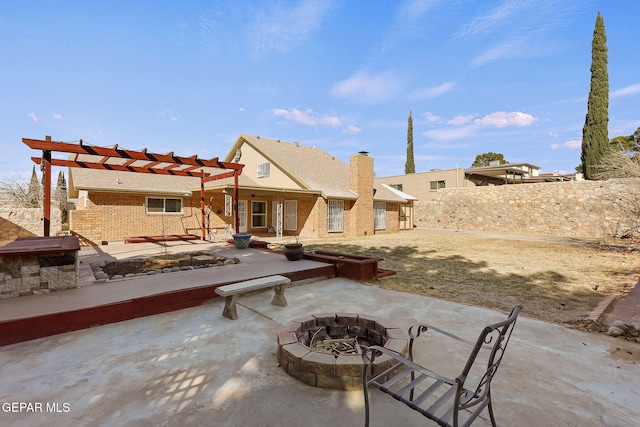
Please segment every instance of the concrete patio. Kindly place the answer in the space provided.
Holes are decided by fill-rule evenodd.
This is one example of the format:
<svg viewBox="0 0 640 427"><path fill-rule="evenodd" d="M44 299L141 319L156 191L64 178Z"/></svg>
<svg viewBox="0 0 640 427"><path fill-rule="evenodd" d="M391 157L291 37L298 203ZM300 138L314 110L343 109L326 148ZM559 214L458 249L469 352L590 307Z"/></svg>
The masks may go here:
<svg viewBox="0 0 640 427"><path fill-rule="evenodd" d="M290 287L286 293L288 307L271 306L272 291L264 291L241 297L238 306L239 320L232 321L222 317L223 300L217 299L201 306L0 347L2 378L0 385L0 426L50 425L151 426L174 425L259 426L335 426L362 425L364 418L362 392L313 388L287 375L276 364L276 331L291 320L315 313L340 312L364 313L396 321L403 326L419 322L441 326L471 340L485 324L505 318L503 313L387 290L338 278ZM498 425L544 426L633 426L640 420L640 363L618 357L620 345L631 346L637 355L640 346L602 335L589 334L526 318L526 302L492 391ZM428 420L375 389L372 393L372 425L430 425ZM417 345L418 362L448 372L467 357L448 347L432 345L426 340ZM9 402L42 403L42 412L16 413L4 410ZM47 404L56 404L59 412L47 412Z"/></svg>

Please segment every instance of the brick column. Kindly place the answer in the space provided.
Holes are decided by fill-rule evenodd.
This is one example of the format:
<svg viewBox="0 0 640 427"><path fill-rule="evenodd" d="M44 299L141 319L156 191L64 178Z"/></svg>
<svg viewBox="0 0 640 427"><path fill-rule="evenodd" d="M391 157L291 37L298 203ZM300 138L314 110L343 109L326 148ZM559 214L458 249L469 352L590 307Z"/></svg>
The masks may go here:
<svg viewBox="0 0 640 427"><path fill-rule="evenodd" d="M350 189L357 194L357 199L353 205L350 217L351 225L349 235L357 236L374 234L373 186L374 170L374 160L365 152L361 152L356 155L350 157Z"/></svg>

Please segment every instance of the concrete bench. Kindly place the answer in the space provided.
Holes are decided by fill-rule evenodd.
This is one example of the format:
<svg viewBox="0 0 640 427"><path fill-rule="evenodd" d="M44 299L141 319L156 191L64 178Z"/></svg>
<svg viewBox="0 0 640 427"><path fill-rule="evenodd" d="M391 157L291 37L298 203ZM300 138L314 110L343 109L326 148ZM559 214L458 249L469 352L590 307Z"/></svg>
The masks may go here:
<svg viewBox="0 0 640 427"><path fill-rule="evenodd" d="M288 278L280 275L276 275L245 281L222 286L215 289L215 293L225 298L225 304L223 312L223 316L233 320L238 319L236 304L241 294L251 291L268 288L273 288L275 293L271 304L286 307L287 303L284 294L286 285L292 281Z"/></svg>

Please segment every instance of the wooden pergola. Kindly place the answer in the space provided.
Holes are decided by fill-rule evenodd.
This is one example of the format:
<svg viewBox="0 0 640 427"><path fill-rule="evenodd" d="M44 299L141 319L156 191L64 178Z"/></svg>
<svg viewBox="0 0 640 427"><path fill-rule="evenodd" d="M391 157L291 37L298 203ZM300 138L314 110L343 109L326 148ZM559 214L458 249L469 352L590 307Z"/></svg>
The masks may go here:
<svg viewBox="0 0 640 427"><path fill-rule="evenodd" d="M112 147L102 147L84 144L82 140L77 144L64 142L52 141L50 136L46 136L45 140L38 140L25 138L21 140L30 148L36 150L42 150L42 157L32 157L33 162L40 165L43 176L44 193L43 198L44 236L50 236L51 200L51 167L56 166L132 172L141 173L194 177L200 178L200 196L202 220L201 225L202 240L206 240L205 217L205 183L216 180L234 177L234 195L233 212L235 229L239 230L238 205L238 177L242 172L244 165L236 163L220 162L218 158L206 159L201 159L196 155L189 157L176 156L173 152L166 154L151 153L144 149L140 151L136 151L119 148L117 144ZM70 155L68 160L51 158L53 152L66 153ZM79 158L80 154L94 156L90 162ZM227 171L217 174L211 173L208 169L221 169Z"/></svg>

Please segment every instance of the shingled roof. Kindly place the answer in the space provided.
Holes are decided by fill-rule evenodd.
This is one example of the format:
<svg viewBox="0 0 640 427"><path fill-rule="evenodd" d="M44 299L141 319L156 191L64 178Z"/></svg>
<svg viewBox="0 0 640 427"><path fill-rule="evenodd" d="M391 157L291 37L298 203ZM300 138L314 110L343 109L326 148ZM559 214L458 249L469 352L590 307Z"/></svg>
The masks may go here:
<svg viewBox="0 0 640 427"><path fill-rule="evenodd" d="M356 199L358 195L349 189L349 165L323 150L293 143L255 136L241 134L227 155L225 161L232 161L238 148L244 143L249 144L271 162L273 166L278 167L298 185L301 192L322 194L325 198ZM200 179L193 177L147 174L127 172L76 168L69 168L69 197L77 197L79 190L106 192L158 194L181 196L191 195L200 190ZM409 199L381 184L374 184L375 192L374 201L403 202ZM239 187L278 191L282 189L269 189L251 179L248 175L243 173L239 177ZM228 178L210 182L205 185L207 189L233 186L233 179ZM211 169L212 176L226 170ZM91 156L79 155L80 160L87 156L87 162Z"/></svg>
<svg viewBox="0 0 640 427"><path fill-rule="evenodd" d="M232 161L238 148L245 143L250 145L259 152L273 165L279 168L299 185L302 190L317 191L327 198L356 199L358 195L349 189L349 165L323 150L294 143L256 136L241 134L225 158L225 161ZM380 201L403 202L405 199L381 185L374 184L376 192L373 200Z"/></svg>

